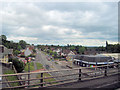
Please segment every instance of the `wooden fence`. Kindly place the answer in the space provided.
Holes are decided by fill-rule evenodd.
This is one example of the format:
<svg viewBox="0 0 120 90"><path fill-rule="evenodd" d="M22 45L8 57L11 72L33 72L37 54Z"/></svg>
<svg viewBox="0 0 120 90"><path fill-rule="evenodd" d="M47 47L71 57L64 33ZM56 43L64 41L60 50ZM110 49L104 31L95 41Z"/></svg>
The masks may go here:
<svg viewBox="0 0 120 90"><path fill-rule="evenodd" d="M11 83L21 82L25 82L29 81L31 82L37 80L39 80L39 83L30 83L29 85L27 84L28 85L13 86L2 88L5 89L13 89L17 88L21 89L26 88L41 88L50 86L63 84L73 82L76 80L79 82L80 81L91 79L101 77L105 77L116 74L120 74L120 65L118 62L117 64L107 65L100 66L90 67L84 67L69 69L56 70L48 71L31 72L27 73L23 73L9 74L0 75L1 77L16 76L28 75L37 74L41 74L40 76L42 77L38 78L34 78L23 80L8 81L4 81L0 82L0 84ZM73 70L77 70L78 72L79 73L74 73L63 75L53 76L47 77L43 77L44 73L51 73L63 71L71 71ZM57 80L49 82L44 82L45 79L65 77L67 76L74 76L76 77L62 80ZM95 69L95 71L87 70L89 71L84 73L81 71L85 69L93 69L91 70ZM102 68L102 70L99 69Z"/></svg>

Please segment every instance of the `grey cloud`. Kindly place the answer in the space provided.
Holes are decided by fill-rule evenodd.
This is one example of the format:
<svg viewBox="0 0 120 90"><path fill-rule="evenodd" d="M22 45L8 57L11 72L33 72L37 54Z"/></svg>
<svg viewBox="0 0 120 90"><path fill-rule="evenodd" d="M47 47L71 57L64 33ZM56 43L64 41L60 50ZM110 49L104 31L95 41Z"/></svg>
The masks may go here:
<svg viewBox="0 0 120 90"><path fill-rule="evenodd" d="M39 42L44 43L51 43L49 42L57 43L61 40L64 44L67 43L68 38L70 40L75 39L73 42L78 39L96 39L111 40L115 40L117 36L116 33L117 35L116 29L117 31L117 7L116 3L27 3L19 3L13 4L14 3L7 5L4 7L5 13L3 10L5 17L4 15L3 26L3 33L9 36L13 35L14 36L20 36L33 37L40 38ZM52 28L48 28L50 29L47 31L43 28L42 27L44 26L52 26ZM95 35L92 36L92 33L99 33L99 36ZM74 29L74 33L73 31Z"/></svg>

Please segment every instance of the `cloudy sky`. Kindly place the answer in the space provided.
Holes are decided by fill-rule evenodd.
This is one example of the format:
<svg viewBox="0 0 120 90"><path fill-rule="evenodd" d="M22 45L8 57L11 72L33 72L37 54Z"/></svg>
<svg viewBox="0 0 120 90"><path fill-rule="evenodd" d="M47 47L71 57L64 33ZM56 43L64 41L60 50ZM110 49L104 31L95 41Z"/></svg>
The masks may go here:
<svg viewBox="0 0 120 90"><path fill-rule="evenodd" d="M116 43L118 40L118 3L116 2L26 2L28 3L22 2L8 2L10 3L6 2L2 4L2 12L1 10L2 16L2 34L4 34L7 36L8 40L12 40L17 42L20 40L24 40L32 44L46 44L65 45L70 44L88 46L105 46L105 42L106 40L110 43Z"/></svg>

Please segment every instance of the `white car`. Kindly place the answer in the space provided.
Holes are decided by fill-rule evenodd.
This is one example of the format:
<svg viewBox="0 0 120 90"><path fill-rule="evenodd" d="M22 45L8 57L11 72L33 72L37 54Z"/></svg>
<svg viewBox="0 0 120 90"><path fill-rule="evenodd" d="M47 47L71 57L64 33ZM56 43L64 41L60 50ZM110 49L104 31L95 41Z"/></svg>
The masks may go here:
<svg viewBox="0 0 120 90"><path fill-rule="evenodd" d="M34 57L31 58L34 62L35 58Z"/></svg>

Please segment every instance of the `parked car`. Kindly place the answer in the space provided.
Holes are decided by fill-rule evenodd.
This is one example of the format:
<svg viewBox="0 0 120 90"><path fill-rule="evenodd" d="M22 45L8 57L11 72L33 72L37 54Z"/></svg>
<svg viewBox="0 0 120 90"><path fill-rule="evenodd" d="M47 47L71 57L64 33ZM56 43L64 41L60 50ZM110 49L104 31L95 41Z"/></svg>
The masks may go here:
<svg viewBox="0 0 120 90"><path fill-rule="evenodd" d="M31 60L35 61L35 58L33 57L32 56Z"/></svg>
<svg viewBox="0 0 120 90"><path fill-rule="evenodd" d="M50 58L48 58L48 61L50 61Z"/></svg>

